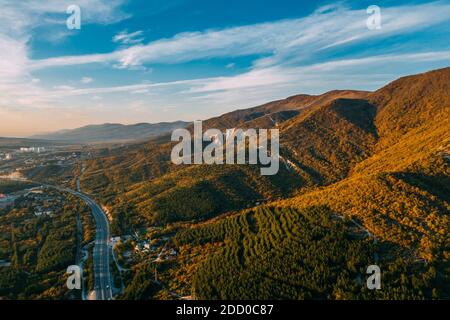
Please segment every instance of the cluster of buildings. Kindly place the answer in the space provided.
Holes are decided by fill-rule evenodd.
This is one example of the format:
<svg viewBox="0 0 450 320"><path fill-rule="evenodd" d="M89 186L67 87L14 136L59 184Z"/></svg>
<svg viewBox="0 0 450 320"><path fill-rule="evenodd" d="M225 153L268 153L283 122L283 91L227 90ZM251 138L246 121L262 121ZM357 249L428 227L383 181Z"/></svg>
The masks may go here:
<svg viewBox="0 0 450 320"><path fill-rule="evenodd" d="M173 248L168 247L164 247L158 255L155 261L156 262L161 262L165 260L169 260L175 258L177 255L177 251Z"/></svg>
<svg viewBox="0 0 450 320"><path fill-rule="evenodd" d="M12 160L13 158L13 157L12 153L0 153L0 160L9 161L7 160Z"/></svg>
<svg viewBox="0 0 450 320"><path fill-rule="evenodd" d="M114 247L121 242L125 242L132 239L132 236L130 235L126 235L124 236L120 236L112 237L111 239L111 243L112 247Z"/></svg>
<svg viewBox="0 0 450 320"><path fill-rule="evenodd" d="M68 161L75 160L77 159L77 155L76 153L72 153L72 154L64 156L56 156L52 159L55 160L56 160L58 165L62 165Z"/></svg>
<svg viewBox="0 0 450 320"><path fill-rule="evenodd" d="M16 150L17 155L11 154L10 160L13 158L21 161L20 164L16 160L16 164L15 168L21 170L37 166L57 165L62 166L71 165L77 162L79 156L75 153L54 153L48 152L52 150L41 147L22 148L17 152Z"/></svg>
<svg viewBox="0 0 450 320"><path fill-rule="evenodd" d="M45 216L50 216L50 218L53 214L53 210L46 209L42 207L36 207L34 213L36 217Z"/></svg>
<svg viewBox="0 0 450 320"><path fill-rule="evenodd" d="M149 252L153 249L155 249L151 247L149 240L145 240L137 243L136 244L134 248L134 251L137 252Z"/></svg>
<svg viewBox="0 0 450 320"><path fill-rule="evenodd" d="M154 239L150 242L149 240L143 240L138 242L133 250L137 253L151 253L151 255L156 256L155 262L162 262L166 260L171 260L177 256L177 251L168 244L169 238L165 237L161 237L163 238L158 238Z"/></svg>
<svg viewBox="0 0 450 320"><path fill-rule="evenodd" d="M37 153L41 153L46 151L46 148L44 147L21 147L20 150L20 152Z"/></svg>
<svg viewBox="0 0 450 320"><path fill-rule="evenodd" d="M150 259L156 259L153 261L160 262L175 258L178 254L176 250L168 245L169 238L165 237L153 239L152 241L146 239L144 240L138 240L130 236L123 236L121 237L115 237L111 238L111 243L114 249L119 243L127 243L127 246L123 246L121 250L121 254L124 258L128 259L132 257L133 252L136 254L149 254Z"/></svg>
<svg viewBox="0 0 450 320"><path fill-rule="evenodd" d="M19 205L23 207L28 207L31 205L33 209L35 217L48 216L52 217L54 213L62 208L65 200L61 195L44 192L43 188L35 188L30 190L27 194L22 197Z"/></svg>

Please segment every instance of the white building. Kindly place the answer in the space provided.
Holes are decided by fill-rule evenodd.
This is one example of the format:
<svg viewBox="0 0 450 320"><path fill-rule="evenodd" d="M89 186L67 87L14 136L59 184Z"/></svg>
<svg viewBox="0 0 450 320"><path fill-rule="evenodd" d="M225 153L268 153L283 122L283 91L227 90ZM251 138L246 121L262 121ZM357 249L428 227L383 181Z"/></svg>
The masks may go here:
<svg viewBox="0 0 450 320"><path fill-rule="evenodd" d="M119 236L115 236L117 237L112 237L111 240L111 244L114 248L121 240L121 237Z"/></svg>
<svg viewBox="0 0 450 320"><path fill-rule="evenodd" d="M53 211L49 210L39 210L34 212L35 216L39 217L43 215L51 216L53 215Z"/></svg>
<svg viewBox="0 0 450 320"><path fill-rule="evenodd" d="M20 150L22 152L30 152L39 153L44 152L47 150L43 147L21 147Z"/></svg>

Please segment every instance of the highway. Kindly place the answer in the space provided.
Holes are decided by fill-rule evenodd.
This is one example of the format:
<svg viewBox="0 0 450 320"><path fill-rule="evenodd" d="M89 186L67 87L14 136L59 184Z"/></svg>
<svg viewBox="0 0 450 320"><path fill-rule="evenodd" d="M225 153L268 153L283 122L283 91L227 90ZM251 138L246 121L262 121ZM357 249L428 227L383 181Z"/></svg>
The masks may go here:
<svg viewBox="0 0 450 320"><path fill-rule="evenodd" d="M80 191L79 182L77 180L77 191L70 189L44 184L44 186L51 187L61 191L70 193L84 201L91 209L96 225L96 235L93 252L94 276L94 288L95 296L89 297L94 300L113 300L112 287L112 280L110 268L110 250L108 243L110 236L109 222L107 216L99 205L87 195Z"/></svg>
<svg viewBox="0 0 450 320"><path fill-rule="evenodd" d="M67 188L60 187L26 179L19 180L32 182L40 185L58 190L63 192L67 192L83 200L91 209L96 225L96 235L93 252L94 276L94 296L90 295L90 299L95 300L113 300L112 287L112 279L110 267L110 249L108 245L108 242L110 238L110 231L108 218L102 208L92 199L86 194L81 191L79 177L77 180L77 191ZM19 179L9 179L12 180L17 180Z"/></svg>
<svg viewBox="0 0 450 320"><path fill-rule="evenodd" d="M71 190L66 190L85 201L87 205L91 208L96 224L96 237L93 252L94 276L95 300L113 300L112 289L112 279L110 269L110 250L108 243L110 237L109 222L101 207L89 197L83 193Z"/></svg>

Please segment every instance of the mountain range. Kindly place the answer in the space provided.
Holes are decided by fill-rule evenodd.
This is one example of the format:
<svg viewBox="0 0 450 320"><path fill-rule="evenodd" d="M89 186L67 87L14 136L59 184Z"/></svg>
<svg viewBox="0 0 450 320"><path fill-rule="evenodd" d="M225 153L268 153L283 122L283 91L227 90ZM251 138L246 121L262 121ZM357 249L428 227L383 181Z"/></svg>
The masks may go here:
<svg viewBox="0 0 450 320"><path fill-rule="evenodd" d="M166 135L159 139L111 150L108 154L89 163L81 181L93 192L117 193L119 189L127 195L128 200L147 210L142 211L155 214L175 200L198 203L195 198L197 189L204 201L214 203L220 198L228 205L217 205L217 213L243 206L230 204L241 199L245 204L255 199L266 199L281 198L362 175L370 178L375 174L408 170L420 161L431 161L436 154L444 154L448 148L450 68L446 68L414 76L404 77L374 92L348 91L333 91L318 96L300 95L254 108L235 111L203 122L204 128L278 128L280 132L282 163L280 173L273 177L263 178L256 174L257 170L252 166L173 166L170 161L170 151L173 145ZM179 219L186 207L169 211ZM206 189L214 189L213 196L203 195ZM193 210L200 215L204 211L193 204ZM184 200L184 190L191 195ZM234 193L233 197L225 196L229 192ZM252 197L243 196L248 193L254 193ZM207 216L213 212L206 208Z"/></svg>
<svg viewBox="0 0 450 320"><path fill-rule="evenodd" d="M107 150L100 156L87 161L81 179L82 189L94 195L109 208L112 216L112 232L117 235L126 234L152 227L166 228L168 233L175 236L172 243L180 252L182 263L171 267L170 288L193 287L198 297L208 299L330 298L334 299L373 298L387 299L446 298L450 296L449 280L450 237L450 67L398 79L374 92L354 91L333 91L320 95L299 95L246 110L238 110L203 122L203 128L278 128L280 132L281 171L275 176L259 176L259 166L219 165L172 165L169 152L174 145L167 134L149 141ZM384 290L369 292L357 284L365 266L375 263L383 267ZM142 266L143 274L137 272L128 292L145 292L140 281L147 271Z"/></svg>
<svg viewBox="0 0 450 320"><path fill-rule="evenodd" d="M169 123L165 122L152 124L148 123L142 123L130 125L116 124L112 124L108 123L99 125L90 125L79 128L68 130L63 130L51 133L39 134L29 138L72 142L81 143L117 142L139 140L143 140L155 137L162 134L170 132L175 129L186 127L188 123L181 121L177 121Z"/></svg>

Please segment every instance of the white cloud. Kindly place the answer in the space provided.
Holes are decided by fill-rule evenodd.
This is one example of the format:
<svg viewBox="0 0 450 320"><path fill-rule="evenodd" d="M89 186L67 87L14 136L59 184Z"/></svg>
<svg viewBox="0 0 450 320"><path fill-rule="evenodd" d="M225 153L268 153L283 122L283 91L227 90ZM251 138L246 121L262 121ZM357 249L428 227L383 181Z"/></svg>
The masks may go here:
<svg viewBox="0 0 450 320"><path fill-rule="evenodd" d="M81 78L80 82L83 84L88 84L94 81L94 79L90 77L85 77Z"/></svg>
<svg viewBox="0 0 450 320"><path fill-rule="evenodd" d="M27 57L27 48L25 42L20 40L14 39L0 33L0 82L10 82L15 80L23 76L27 71L28 58Z"/></svg>
<svg viewBox="0 0 450 320"><path fill-rule="evenodd" d="M307 57L311 57L319 51L335 46L378 37L385 37L427 28L447 21L450 14L450 4L439 2L434 3L384 8L382 12L383 16L383 22L381 30L368 30L366 26L366 20L368 16L365 10L352 10L345 7L332 7L319 10L304 18L287 20L216 30L182 33L168 39L161 39L144 45L137 44L128 48L104 54L96 54L81 56L72 56L53 58L34 62L34 68L40 68L54 66L112 62L119 67L135 67L143 64L162 63L171 64L216 57L236 57L257 54L266 54L270 57L256 61L256 66L265 66L289 62L298 62ZM125 33L121 39L126 39L129 34Z"/></svg>
<svg viewBox="0 0 450 320"><path fill-rule="evenodd" d="M52 119L71 113L78 119L89 121L99 107L103 108L98 117L138 117L134 113L152 106L153 110L164 110L169 105L177 118L188 120L216 115L220 109L223 113L237 107L248 107L296 93L316 93L330 89L349 88L353 89L376 88L401 75L426 70L425 66L442 66L450 60L450 51L377 55L367 52L358 57L335 60L321 59L321 63L311 64L312 58L327 51L333 52L335 48L363 41L416 31L444 23L450 14L450 5L440 2L382 9L382 30L369 31L364 24L367 17L365 10L353 10L340 6L323 7L307 17L303 18L199 32L182 33L170 38L143 44L143 36L141 31L119 33L113 40L119 44L129 46L109 53L57 57L40 60L29 60L29 31L36 18L45 17L47 13L59 13L62 1L8 1L0 0L2 14L7 13L5 19L0 20L0 111L12 119L14 112L24 114L27 110L35 112L40 109L51 110ZM256 60L247 72L231 77L215 77L166 82L129 84L109 87L87 87L76 88L66 85L45 89L43 81L34 80L37 69L96 63L101 63L107 67L121 69L146 70L149 64L160 63L170 64L212 58L229 58L257 54L266 58ZM118 10L109 10L125 1L86 0L81 5L98 6L84 22L108 23L124 17ZM121 93L140 94L132 109L128 108L129 96ZM93 79L87 76L78 80L83 84L92 83ZM48 23L59 24L61 20L55 19ZM19 10L25 4L31 4L23 11ZM105 6L109 7L101 17L102 11ZM226 68L232 68L235 64L228 64ZM171 116L166 112L163 117ZM92 103L101 100L101 104ZM155 112L156 117L163 116Z"/></svg>
<svg viewBox="0 0 450 320"><path fill-rule="evenodd" d="M131 90L131 94L142 94L149 93L149 89L140 89L132 91Z"/></svg>
<svg viewBox="0 0 450 320"><path fill-rule="evenodd" d="M48 0L44 1L26 0L17 1L11 0L0 0L1 15L0 20L0 82L12 77L27 76L30 69L29 50L28 46L31 35L31 30L35 29L43 25L61 25L61 29L53 30L52 36L44 35L44 37L50 38L55 40L68 35L64 20L67 18L66 9L74 1L68 0ZM116 22L127 17L127 15L120 11L120 6L127 0L77 0L77 4L82 8L82 23L99 23L106 24ZM54 15L60 14L62 18L58 19L50 18L49 15Z"/></svg>
<svg viewBox="0 0 450 320"><path fill-rule="evenodd" d="M75 88L71 86L65 85L60 85L52 87L56 90L64 91L68 91L75 90Z"/></svg>
<svg viewBox="0 0 450 320"><path fill-rule="evenodd" d="M0 0L0 6L2 9L2 18L0 21L1 25L8 27L6 33L11 33L15 35L23 34L24 32L42 25L55 24L60 24L65 27L65 21L68 16L66 11L69 6L75 4L81 8L82 18L82 22L87 24L92 23L108 24L120 21L130 16L119 9L127 0L78 0L74 2L73 0L48 0L44 1L28 0L14 1L16 0Z"/></svg>
<svg viewBox="0 0 450 320"><path fill-rule="evenodd" d="M33 62L30 58L30 50L29 46L31 38L32 30L43 25L61 25L61 31L55 31L59 38L65 31L66 8L74 1L66 0L48 0L44 1L26 0L17 1L9 0L0 0L1 15L0 20L0 83L2 94L0 101L0 107L24 105L35 108L47 106L48 102L45 98L38 98L39 93L46 97L47 91L38 86L41 81L32 75L32 67ZM82 7L82 22L87 23L100 23L104 24L116 22L127 16L118 9L127 0L77 0L77 4ZM32 100L20 97L25 93L35 96ZM52 18L59 13L61 18Z"/></svg>
<svg viewBox="0 0 450 320"><path fill-rule="evenodd" d="M140 43L144 42L143 31L137 31L130 33L129 33L125 30L115 35L112 40L113 42L118 43L125 45L131 45Z"/></svg>
<svg viewBox="0 0 450 320"><path fill-rule="evenodd" d="M303 66L295 66L281 65L255 69L239 75L227 77L218 77L155 83L142 83L119 86L88 88L79 89L68 86L58 86L54 87L57 91L46 96L53 98L75 96L123 93L140 94L149 93L153 90L164 89L174 91L184 97L203 93L228 92L251 88L265 88L277 86L277 91L283 86L298 88L302 87L317 91L327 82L337 85L349 81L348 88L352 88L352 82L359 86L368 85L373 86L373 79L377 79L380 74L384 69L383 78L376 81L383 83L393 78L400 73L393 73L392 66L396 65L398 69L429 62L445 62L450 60L450 51L440 51L415 54L400 54L382 55L351 59L343 59L330 61ZM241 96L240 99L247 99L247 96ZM378 70L373 75L371 70Z"/></svg>

